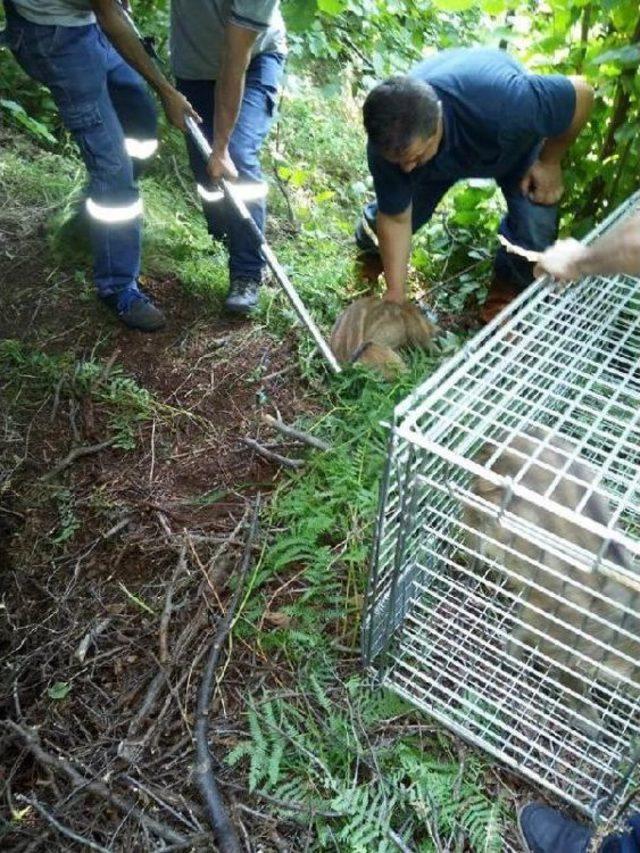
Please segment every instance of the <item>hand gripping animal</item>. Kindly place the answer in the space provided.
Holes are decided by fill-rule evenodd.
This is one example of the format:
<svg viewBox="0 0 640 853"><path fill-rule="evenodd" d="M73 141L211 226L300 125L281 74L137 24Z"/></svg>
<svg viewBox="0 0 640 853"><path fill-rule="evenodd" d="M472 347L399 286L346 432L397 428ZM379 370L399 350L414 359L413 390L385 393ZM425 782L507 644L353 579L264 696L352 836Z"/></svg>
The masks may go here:
<svg viewBox="0 0 640 853"><path fill-rule="evenodd" d="M380 371L387 379L406 369L405 363L397 350L409 346L430 349L440 329L424 316L417 305L411 303L397 304L380 300L376 297L370 296L358 299L346 308L338 318L333 328L330 340L331 349L341 363L365 363Z"/></svg>
<svg viewBox="0 0 640 853"><path fill-rule="evenodd" d="M635 697L640 693L640 595L637 584L619 581L600 570L582 571L561 555L574 552L573 545L585 550L587 559L604 549L602 557L623 570L632 571L632 558L623 546L599 536L513 493L509 496L504 488L477 476L470 487L476 497L502 509L497 518L475 506L465 506L466 544L481 559L483 572L491 560L508 574L507 586L517 597L516 621L507 645L507 654L521 660L529 647L534 647L551 663L550 674L568 690L562 701L577 714L577 724L588 731L601 722L599 710L586 700L587 689L595 681L623 687L630 680ZM528 466L518 483L542 496L557 477L559 481L550 496L553 501L573 511L596 479L597 472L585 459L575 456L575 443L559 435L548 440L548 432L541 428L531 428L512 437L490 468L496 474L515 479L522 468ZM594 490L582 510L583 516L606 526L612 517L607 499ZM496 447L486 445L475 460L485 465ZM515 520L515 525L506 523L505 513Z"/></svg>

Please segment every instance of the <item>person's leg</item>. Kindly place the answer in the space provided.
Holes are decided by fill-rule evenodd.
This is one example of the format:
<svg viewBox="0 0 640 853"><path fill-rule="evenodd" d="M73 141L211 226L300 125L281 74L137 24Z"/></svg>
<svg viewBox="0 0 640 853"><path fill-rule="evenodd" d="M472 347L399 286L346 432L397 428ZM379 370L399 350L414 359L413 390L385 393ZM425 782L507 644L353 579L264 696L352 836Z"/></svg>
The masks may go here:
<svg viewBox="0 0 640 853"><path fill-rule="evenodd" d="M140 295L137 288L137 277L139 272L142 204L133 178L132 164L124 148L124 136L107 91L105 41L96 26L68 27L48 27L31 24L15 14L11 28L19 28L21 34L15 55L26 72L49 88L65 125L78 145L89 175L86 205L90 220L95 285L99 293L128 325L146 330L158 329L164 322L163 316Z"/></svg>
<svg viewBox="0 0 640 853"><path fill-rule="evenodd" d="M498 181L507 204L507 213L500 224L499 232L514 244L536 251L542 251L556 240L558 228L558 209L556 205L550 206L536 204L521 192L519 185L523 172L519 171L512 176ZM497 252L494 262L494 272L488 295L480 313L483 320L488 323L507 305L533 281L533 264L501 247Z"/></svg>
<svg viewBox="0 0 640 853"><path fill-rule="evenodd" d="M262 184L263 178L260 161L260 152L266 136L274 120L278 89L282 78L284 58L280 54L264 53L253 58L247 70L243 100L234 131L230 141L229 152L238 172L238 181L243 185ZM248 313L255 306L265 264L259 248L243 221L231 211L227 211L226 221L228 238L230 291L226 303L227 309L241 313ZM262 198L255 201L247 201L247 207L260 231L264 232L266 217L266 200Z"/></svg>
<svg viewBox="0 0 640 853"><path fill-rule="evenodd" d="M226 209L223 203L217 202L207 202L205 197L210 188L210 181L206 169L206 164L199 150L188 135L185 136L187 149L190 164L202 203L202 208L207 224L209 234L216 240L226 240ZM179 78L175 81L177 88L189 101L202 119L201 130L208 142L212 144L213 134L213 121L215 97L215 80L190 80Z"/></svg>
<svg viewBox="0 0 640 853"><path fill-rule="evenodd" d="M107 84L109 95L123 130L125 149L132 161L134 170L134 177L138 178L150 161L158 148L157 129L157 114L154 102L142 78L122 58L112 45L107 44Z"/></svg>
<svg viewBox="0 0 640 853"><path fill-rule="evenodd" d="M554 243L557 237L559 216L557 205L541 205L533 202L521 192L518 180L499 182L508 210L499 227L499 233L514 244L533 251L542 251ZM494 262L494 273L501 279L512 282L518 292L524 290L533 280L533 264L501 247L497 252Z"/></svg>
<svg viewBox="0 0 640 853"><path fill-rule="evenodd" d="M355 234L355 240L358 251L356 263L358 270L358 275L366 281L375 282L383 271L378 245L376 229L376 221L378 210L375 200L364 207L362 216L356 227ZM425 181L417 186L412 205L412 233L414 234L425 224L429 221L438 204L453 184L449 182L433 182Z"/></svg>

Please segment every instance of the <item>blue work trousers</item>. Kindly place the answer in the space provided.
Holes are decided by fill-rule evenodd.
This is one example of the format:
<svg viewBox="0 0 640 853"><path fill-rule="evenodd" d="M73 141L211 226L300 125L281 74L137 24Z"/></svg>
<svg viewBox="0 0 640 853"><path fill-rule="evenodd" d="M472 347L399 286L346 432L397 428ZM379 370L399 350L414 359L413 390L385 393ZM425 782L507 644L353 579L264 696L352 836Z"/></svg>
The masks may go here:
<svg viewBox="0 0 640 853"><path fill-rule="evenodd" d="M526 169L496 179L507 204L507 212L500 224L499 230L510 242L531 250L542 251L556 240L558 229L558 209L556 205L551 206L536 204L520 191L520 182ZM413 196L412 213L412 232L416 233L432 216L437 205L448 190L454 185L455 181L425 181L416 185ZM495 256L494 270L497 277L515 286L521 292L533 279L533 265L525 260L500 248ZM365 207L364 216L374 232L377 213L377 204L373 202ZM373 247L368 245L360 245L365 250ZM526 159L531 163L531 155Z"/></svg>
<svg viewBox="0 0 640 853"><path fill-rule="evenodd" d="M239 180L242 184L261 182L263 177L259 157L261 148L274 119L277 94L283 71L284 57L277 53L268 52L256 55L250 63L246 73L244 95L236 124L230 141L229 152L238 172ZM260 282L264 263L261 253L243 221L222 201L208 202L203 199L203 209L209 232L216 239L226 240L229 252L229 279L246 278ZM215 101L215 80L192 80L177 78L177 87L185 96L203 119L202 130L208 141L212 144ZM196 146L187 138L188 153L192 170L197 184L206 190L212 189L206 170L206 164ZM264 233L266 215L266 204L264 200L246 203L259 230Z"/></svg>
<svg viewBox="0 0 640 853"><path fill-rule="evenodd" d="M608 836L604 841L600 849L600 853L640 853L640 813L634 813L627 820L626 832L623 834L616 834Z"/></svg>
<svg viewBox="0 0 640 853"><path fill-rule="evenodd" d="M141 225L141 203L136 182L136 164L148 159L155 149L157 117L154 104L141 78L124 61L97 25L75 26L47 26L31 23L18 14L12 4L6 1L8 43L17 61L29 75L49 88L64 124L76 141L88 172L87 201L93 253L95 283L100 297L136 289L140 265Z"/></svg>

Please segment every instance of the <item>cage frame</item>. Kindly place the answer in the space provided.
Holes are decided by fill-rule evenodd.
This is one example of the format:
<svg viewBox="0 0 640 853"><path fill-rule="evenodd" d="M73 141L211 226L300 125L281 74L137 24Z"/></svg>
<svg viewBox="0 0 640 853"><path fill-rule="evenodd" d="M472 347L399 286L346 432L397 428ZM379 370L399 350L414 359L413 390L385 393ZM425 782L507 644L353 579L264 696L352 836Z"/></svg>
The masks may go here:
<svg viewBox="0 0 640 853"><path fill-rule="evenodd" d="M413 467L419 450L466 469L469 474L493 480L495 485L504 485L504 479L468 458L438 444L437 434L426 436L418 431L417 423L436 395L443 399L445 390L467 373L484 358L493 341L515 334L523 316L540 309L557 288L546 275L538 279L395 408L389 430L387 458L380 487L376 526L361 625L361 646L363 663L377 684L386 686L423 710L461 738L490 754L525 778L547 789L594 819L603 819L611 815L628 790L640 753L629 755L630 769L613 781L613 789L605 796L586 798L570 795L559 785L537 774L517 760L511 752L488 746L486 740L435 707L428 707L387 679L393 665L389 658L395 635L406 618L406 609L399 620L394 608L399 602L399 587L410 528L398 519L411 514L417 491L412 487ZM626 548L636 561L640 556L640 541L615 526L622 509L618 508L606 526L531 490L517 481L510 484L514 493L541 509L552 512L587 531ZM638 574L615 567L600 553L589 559L585 556L578 567L586 572L596 570L640 589ZM607 216L585 239L584 243L591 243L640 208L639 191ZM385 593L389 601L387 618L381 637L375 634L381 628L375 617L381 581L391 581ZM391 567L381 578L380 567L385 559ZM382 553L390 538L393 554ZM640 483L640 465L631 484ZM594 491L601 487L603 476L601 471ZM390 504L391 482L397 491ZM568 290L579 288L580 282L569 286ZM624 441L624 437L617 437L617 445Z"/></svg>

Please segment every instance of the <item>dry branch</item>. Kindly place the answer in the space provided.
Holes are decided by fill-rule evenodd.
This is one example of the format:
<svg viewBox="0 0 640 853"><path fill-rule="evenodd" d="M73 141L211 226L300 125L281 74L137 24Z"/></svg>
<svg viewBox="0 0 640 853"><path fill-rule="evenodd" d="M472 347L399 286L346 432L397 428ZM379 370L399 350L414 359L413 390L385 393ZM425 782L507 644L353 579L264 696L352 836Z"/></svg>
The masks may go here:
<svg viewBox="0 0 640 853"><path fill-rule="evenodd" d="M16 797L17 801L26 803L36 810L57 832L89 849L97 851L100 853L111 853L108 849L76 833L62 824L46 809L41 804L36 798L31 799L26 796L18 794Z"/></svg>
<svg viewBox="0 0 640 853"><path fill-rule="evenodd" d="M294 469L298 469L304 466L304 460L285 457L264 447L255 440L248 438L240 438L241 442L252 449L267 460L275 462L284 467Z"/></svg>
<svg viewBox="0 0 640 853"><path fill-rule="evenodd" d="M282 421L268 414L263 414L262 417L263 422L271 426L278 431L287 436L322 451L327 451L331 449L328 443L316 437L288 425Z"/></svg>
<svg viewBox="0 0 640 853"><path fill-rule="evenodd" d="M221 853L241 853L242 849L238 837L226 811L213 770L208 741L209 714L214 688L214 678L221 651L233 622L235 613L251 560L252 546L257 533L260 502L260 494L256 499L250 527L234 593L225 615L219 624L216 634L210 648L198 694L195 734L197 756L196 777Z"/></svg>
<svg viewBox="0 0 640 853"><path fill-rule="evenodd" d="M77 788L81 788L111 803L126 814L131 815L150 831L172 844L189 842L187 838L142 812L134 803L114 792L104 783L87 778L80 773L65 759L59 756L55 756L43 749L35 732L25 726L21 726L8 718L3 724L21 738L29 750L40 764L56 773L67 777Z"/></svg>
<svg viewBox="0 0 640 853"><path fill-rule="evenodd" d="M53 469L43 476L43 480L47 481L54 478L79 458L97 453L113 445L116 440L115 436L101 443L89 446L83 446L75 448L59 463Z"/></svg>

